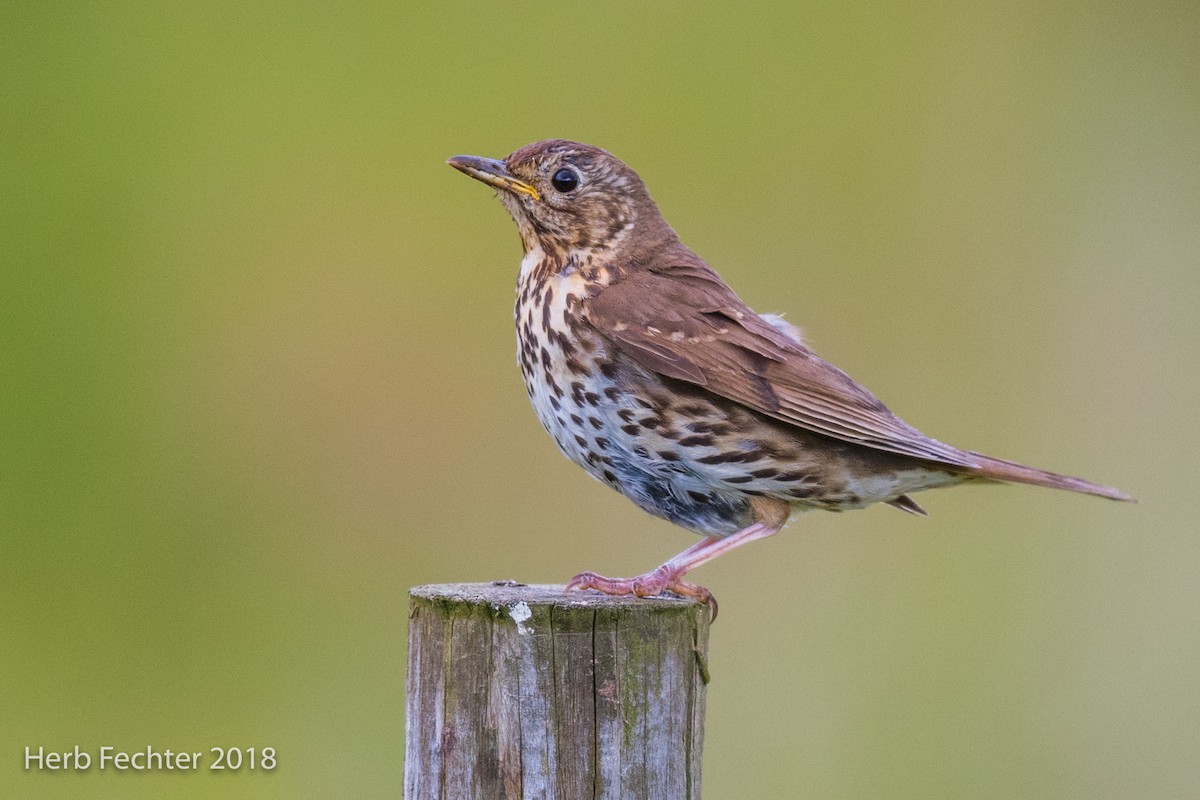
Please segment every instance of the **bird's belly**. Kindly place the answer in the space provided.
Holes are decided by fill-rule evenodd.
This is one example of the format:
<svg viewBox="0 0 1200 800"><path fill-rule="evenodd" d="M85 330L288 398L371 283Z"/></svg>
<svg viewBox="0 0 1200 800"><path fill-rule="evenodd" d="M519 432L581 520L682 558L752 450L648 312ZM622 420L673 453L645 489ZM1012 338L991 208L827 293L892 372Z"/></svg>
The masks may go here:
<svg viewBox="0 0 1200 800"><path fill-rule="evenodd" d="M565 354L554 336L531 345L520 343L520 360L527 393L539 420L561 452L598 480L614 488L644 510L704 535L727 535L751 523L750 496L736 488L710 481L704 471L696 472L670 452L675 445L653 423L648 401L635 389L623 384L603 344L592 343L587 358L579 358L577 348ZM536 359L525 355L531 352L538 354Z"/></svg>
<svg viewBox="0 0 1200 800"><path fill-rule="evenodd" d="M623 443L615 438L607 410L602 407L603 391L606 387L581 375L565 374L561 371L550 369L540 377L526 378L526 389L539 421L565 455L594 476L611 484L616 482L611 470L617 457L623 457Z"/></svg>

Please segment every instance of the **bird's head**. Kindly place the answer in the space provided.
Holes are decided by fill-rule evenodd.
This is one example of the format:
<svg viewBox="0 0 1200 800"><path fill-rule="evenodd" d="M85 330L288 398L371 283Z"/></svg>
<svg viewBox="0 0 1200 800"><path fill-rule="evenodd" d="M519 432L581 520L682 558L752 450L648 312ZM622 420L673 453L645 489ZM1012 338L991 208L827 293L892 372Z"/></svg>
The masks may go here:
<svg viewBox="0 0 1200 800"><path fill-rule="evenodd" d="M564 140L546 140L523 146L502 161L474 156L454 156L447 163L462 172L493 187L518 226L526 253L538 249L561 260L599 255L611 258L630 258L650 246L676 240L636 172L602 148Z"/></svg>

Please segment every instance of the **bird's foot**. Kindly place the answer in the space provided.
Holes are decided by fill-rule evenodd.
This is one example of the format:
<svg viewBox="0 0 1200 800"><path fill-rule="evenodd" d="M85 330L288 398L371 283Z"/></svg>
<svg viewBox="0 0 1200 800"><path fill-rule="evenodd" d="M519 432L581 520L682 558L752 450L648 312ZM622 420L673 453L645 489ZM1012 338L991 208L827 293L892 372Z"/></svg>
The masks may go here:
<svg viewBox="0 0 1200 800"><path fill-rule="evenodd" d="M717 602L713 594L707 588L681 579L681 572L665 564L648 573L632 578L609 578L590 571L575 576L566 585L566 591L589 589L594 589L607 594L621 596L630 594L640 597L660 596L665 590L681 596L694 598L710 607L711 619L715 620L718 610Z"/></svg>

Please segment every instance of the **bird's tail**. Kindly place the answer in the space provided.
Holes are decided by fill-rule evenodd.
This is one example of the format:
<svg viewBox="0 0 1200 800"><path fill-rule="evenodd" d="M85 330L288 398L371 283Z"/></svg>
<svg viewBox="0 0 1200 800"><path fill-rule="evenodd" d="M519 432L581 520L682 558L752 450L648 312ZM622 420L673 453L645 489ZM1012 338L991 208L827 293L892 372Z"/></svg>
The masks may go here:
<svg viewBox="0 0 1200 800"><path fill-rule="evenodd" d="M979 453L969 452L979 466L975 469L971 470L971 474L987 479L1036 485L1093 495L1125 502L1136 502L1135 498L1115 488L1096 484L1079 478L1037 469L1014 462L993 458Z"/></svg>

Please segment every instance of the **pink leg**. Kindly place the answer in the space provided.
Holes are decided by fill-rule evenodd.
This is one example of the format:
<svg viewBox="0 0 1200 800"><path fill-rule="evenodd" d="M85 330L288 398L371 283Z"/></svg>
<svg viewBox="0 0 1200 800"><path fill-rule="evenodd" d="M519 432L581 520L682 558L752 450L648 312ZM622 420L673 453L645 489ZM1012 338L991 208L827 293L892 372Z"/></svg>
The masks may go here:
<svg viewBox="0 0 1200 800"><path fill-rule="evenodd" d="M695 568L746 543L773 535L781 529L782 525L773 526L759 522L726 537L708 537L691 546L650 572L633 578L608 578L592 572L584 572L571 579L566 586L567 591L578 589L595 589L608 594L617 595L633 594L640 597L654 596L668 590L680 595L694 597L710 605L715 620L717 612L717 603L711 592L704 587L682 580L683 575Z"/></svg>

